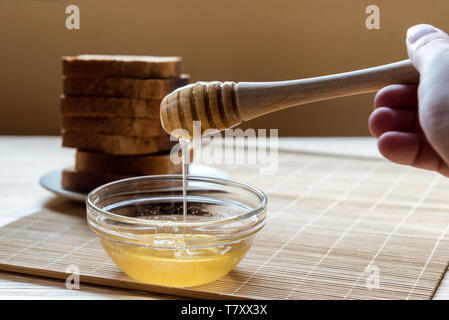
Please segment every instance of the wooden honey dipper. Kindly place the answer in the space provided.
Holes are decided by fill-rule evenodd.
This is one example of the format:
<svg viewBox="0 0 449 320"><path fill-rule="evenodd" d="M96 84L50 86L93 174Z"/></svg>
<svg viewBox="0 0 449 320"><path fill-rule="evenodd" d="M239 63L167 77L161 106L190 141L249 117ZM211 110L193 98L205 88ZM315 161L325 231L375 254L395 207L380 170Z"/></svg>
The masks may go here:
<svg viewBox="0 0 449 320"><path fill-rule="evenodd" d="M417 84L419 80L419 74L408 59L394 63L350 72L311 78L287 81L267 82L199 82L179 88L164 98L161 104L161 122L165 131L170 134L176 129L185 129L191 136L181 135L185 138L191 138L193 134L193 121L201 121L202 134L206 129L216 129L221 130L233 127L245 121L279 110L298 105L346 96L377 91L388 84Z"/></svg>

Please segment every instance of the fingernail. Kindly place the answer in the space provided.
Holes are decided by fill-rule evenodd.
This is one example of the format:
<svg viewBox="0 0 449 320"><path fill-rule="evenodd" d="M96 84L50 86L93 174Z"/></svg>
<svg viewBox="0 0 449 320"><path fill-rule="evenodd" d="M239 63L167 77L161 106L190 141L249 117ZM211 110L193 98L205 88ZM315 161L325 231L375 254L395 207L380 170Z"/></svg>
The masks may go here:
<svg viewBox="0 0 449 320"><path fill-rule="evenodd" d="M408 29L407 34L407 38L408 42L412 44L414 43L422 37L430 33L433 33L438 31L437 29L430 25L426 24L419 24L421 25L416 25Z"/></svg>

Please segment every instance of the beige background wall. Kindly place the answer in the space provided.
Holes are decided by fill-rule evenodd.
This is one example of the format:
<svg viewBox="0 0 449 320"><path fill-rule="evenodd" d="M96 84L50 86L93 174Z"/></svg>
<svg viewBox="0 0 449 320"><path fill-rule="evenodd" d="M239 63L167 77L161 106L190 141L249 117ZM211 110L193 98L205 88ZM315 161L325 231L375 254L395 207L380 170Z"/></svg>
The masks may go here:
<svg viewBox="0 0 449 320"><path fill-rule="evenodd" d="M85 53L178 55L184 58L186 72L191 73L194 80L214 80L255 81L284 80L339 72L386 63L405 58L404 35L408 26L422 22L433 23L449 31L449 1L445 0L370 0L231 0L225 1L179 0L150 1L146 0L75 0L69 1L47 0L0 0L0 134L57 134L59 130L58 99L61 89L61 56ZM371 107L373 94L307 105L272 114L250 122L248 126L264 128L280 128L280 135L364 135L368 133L366 123ZM70 4L79 5L81 13L81 30L71 31L65 29L65 7ZM365 7L370 4L377 4L381 10L381 30L366 30L365 25Z"/></svg>

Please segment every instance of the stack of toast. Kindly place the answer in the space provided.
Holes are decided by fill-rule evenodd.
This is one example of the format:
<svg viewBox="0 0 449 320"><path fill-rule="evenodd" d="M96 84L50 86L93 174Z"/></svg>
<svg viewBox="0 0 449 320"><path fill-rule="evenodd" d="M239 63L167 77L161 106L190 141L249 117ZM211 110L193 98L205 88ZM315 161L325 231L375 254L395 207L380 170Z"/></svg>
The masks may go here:
<svg viewBox="0 0 449 320"><path fill-rule="evenodd" d="M77 149L75 168L64 169L62 177L62 186L66 189L79 192L88 192L102 184L126 177L157 174L178 173L182 170L181 166L173 164L170 159L170 149L176 142L170 140L170 136L162 128L159 114L161 99L177 88L188 84L189 76L181 73L182 58L176 57L129 56L80 55L79 56L63 57L63 94L61 98L61 121L63 146Z"/></svg>

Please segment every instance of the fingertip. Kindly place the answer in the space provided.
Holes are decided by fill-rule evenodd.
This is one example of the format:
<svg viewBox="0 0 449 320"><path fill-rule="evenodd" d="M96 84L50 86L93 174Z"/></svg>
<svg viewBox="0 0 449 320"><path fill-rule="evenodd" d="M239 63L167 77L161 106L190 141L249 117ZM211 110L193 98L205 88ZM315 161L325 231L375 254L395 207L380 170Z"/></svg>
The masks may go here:
<svg viewBox="0 0 449 320"><path fill-rule="evenodd" d="M449 51L449 37L447 33L429 24L420 24L410 27L407 32L406 41L408 54L415 68L419 71L421 75L428 70L428 66L433 64L434 56L438 56L440 53Z"/></svg>
<svg viewBox="0 0 449 320"><path fill-rule="evenodd" d="M391 155L393 152L395 148L393 145L394 141L394 137L392 138L393 133L391 132L386 132L378 137L377 144L378 149L379 151L386 159L391 160Z"/></svg>
<svg viewBox="0 0 449 320"><path fill-rule="evenodd" d="M408 165L413 165L419 146L420 140L419 135L415 133L405 132L394 132L390 131L382 134L378 139L378 148L380 153L387 159L391 161L399 164Z"/></svg>
<svg viewBox="0 0 449 320"><path fill-rule="evenodd" d="M408 132L421 131L416 119L417 115L415 111L404 110L400 109L394 109L386 107L379 107L373 111L369 118L369 129L372 135L377 138L384 133L390 131L397 131Z"/></svg>
<svg viewBox="0 0 449 320"><path fill-rule="evenodd" d="M408 132L386 132L379 137L378 142L378 148L380 152L386 159L399 164L412 166L417 168L440 172L444 175L449 175L449 169L447 165L440 156L433 148L422 133Z"/></svg>
<svg viewBox="0 0 449 320"><path fill-rule="evenodd" d="M368 127L370 132L373 137L377 138L382 134L385 132L382 128L384 115L384 109L389 109L384 107L380 107L380 108L374 110L369 117L368 122Z"/></svg>
<svg viewBox="0 0 449 320"><path fill-rule="evenodd" d="M378 108L383 106L387 106L391 96L391 91L395 91L395 89L397 85L390 85L383 88L377 92L374 98L374 108Z"/></svg>
<svg viewBox="0 0 449 320"><path fill-rule="evenodd" d="M374 99L374 108L384 107L399 108L409 108L413 109L417 108L417 85L394 84L385 87L378 91Z"/></svg>
<svg viewBox="0 0 449 320"><path fill-rule="evenodd" d="M433 26L429 24L420 24L409 27L407 31L406 38L408 43L412 44L419 40L421 38L429 34L438 32L439 30Z"/></svg>

